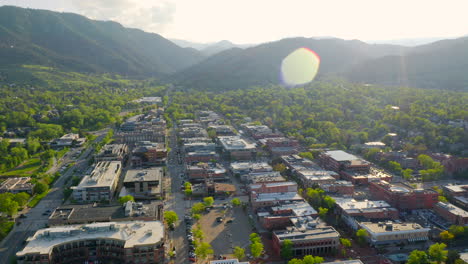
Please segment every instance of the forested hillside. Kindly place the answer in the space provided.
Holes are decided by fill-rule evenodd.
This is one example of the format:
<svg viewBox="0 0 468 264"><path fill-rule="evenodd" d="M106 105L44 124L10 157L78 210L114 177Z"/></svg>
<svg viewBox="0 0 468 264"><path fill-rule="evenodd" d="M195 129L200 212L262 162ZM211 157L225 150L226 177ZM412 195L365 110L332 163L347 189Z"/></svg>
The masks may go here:
<svg viewBox="0 0 468 264"><path fill-rule="evenodd" d="M391 55L400 54L407 49L401 46L383 45L372 45L356 40L350 41L339 39L290 38L245 49L231 49L217 54L191 67L176 74L171 80L180 85L187 87L199 89L220 90L246 88L255 85L280 83L280 69L282 60L289 54L298 48L305 47L315 51L321 58L319 75L325 75L334 74L345 71L351 66L362 62L366 60Z"/></svg>
<svg viewBox="0 0 468 264"><path fill-rule="evenodd" d="M173 73L200 61L203 57L200 52L189 48L181 48L170 41L157 34L144 32L143 30L126 28L115 22L94 21L80 15L69 13L61 13L43 10L26 9L4 5L0 10L0 70L27 64L44 65L79 72L104 73L118 73L133 76L158 76Z"/></svg>

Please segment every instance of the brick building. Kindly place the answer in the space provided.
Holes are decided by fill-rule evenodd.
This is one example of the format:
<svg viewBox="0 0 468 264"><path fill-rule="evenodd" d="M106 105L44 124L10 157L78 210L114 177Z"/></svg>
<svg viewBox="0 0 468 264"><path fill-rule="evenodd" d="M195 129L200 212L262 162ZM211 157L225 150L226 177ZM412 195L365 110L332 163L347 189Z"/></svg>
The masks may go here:
<svg viewBox="0 0 468 264"><path fill-rule="evenodd" d="M293 257L302 257L306 255L323 256L334 254L339 248L339 233L332 227L326 226L328 227L320 227L308 230L295 230L273 231L272 237L273 249L277 255L280 255L282 243L286 240L290 240L292 244Z"/></svg>
<svg viewBox="0 0 468 264"><path fill-rule="evenodd" d="M369 189L370 193L375 199L388 201L387 202L391 205L401 210L427 209L431 209L438 201L438 193L431 189L416 189L411 186L407 184L401 183L391 184L385 181L377 181L369 183Z"/></svg>
<svg viewBox="0 0 468 264"><path fill-rule="evenodd" d="M321 189L323 189L326 193L333 194L337 194L341 195L352 196L354 193L354 186L351 182L347 181L336 181L336 182L328 184L321 184L319 185Z"/></svg>
<svg viewBox="0 0 468 264"><path fill-rule="evenodd" d="M434 211L437 213L452 224L464 226L468 226L468 212L456 206L449 203L439 202L434 206Z"/></svg>
<svg viewBox="0 0 468 264"><path fill-rule="evenodd" d="M343 171L349 171L356 172L369 173L370 169L370 163L353 155L340 150L334 151L327 151L319 155L319 160L321 164L324 168L338 172Z"/></svg>

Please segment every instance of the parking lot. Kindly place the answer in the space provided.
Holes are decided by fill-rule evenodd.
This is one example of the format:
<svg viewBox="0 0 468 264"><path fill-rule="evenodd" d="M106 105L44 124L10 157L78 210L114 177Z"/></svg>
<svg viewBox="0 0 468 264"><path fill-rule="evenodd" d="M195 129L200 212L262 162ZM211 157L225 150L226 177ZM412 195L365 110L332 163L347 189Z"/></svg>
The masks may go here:
<svg viewBox="0 0 468 264"><path fill-rule="evenodd" d="M242 208L231 208L227 207L226 209L221 205L219 206L215 206L210 212L204 213L202 217L198 222L201 226L205 236L204 241L210 243L213 248L215 256L223 255L228 257L232 255L232 251L235 246L239 246L247 249L249 244L249 235L252 231L252 227L249 222L247 214ZM218 216L223 218L222 222L217 221Z"/></svg>

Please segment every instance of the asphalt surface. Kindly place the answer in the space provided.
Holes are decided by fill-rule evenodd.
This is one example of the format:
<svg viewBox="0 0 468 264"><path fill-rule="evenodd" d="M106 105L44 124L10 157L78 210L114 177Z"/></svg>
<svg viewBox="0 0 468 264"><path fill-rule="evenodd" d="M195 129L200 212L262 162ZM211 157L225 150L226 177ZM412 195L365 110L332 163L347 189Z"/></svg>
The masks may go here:
<svg viewBox="0 0 468 264"><path fill-rule="evenodd" d="M184 172L184 168L182 164L178 164L177 149L178 151L176 132L176 126L175 128L170 130L170 145L171 151L168 158L168 174L169 178L167 182L170 191L167 191L165 210L171 210L176 212L179 218L178 222L175 225L175 230L173 231L168 230L168 238L170 239L168 251L174 247L176 248L176 255L174 259L174 263L181 264L188 263L188 242L186 238L186 234L184 218L185 213L190 207L190 202L185 200L184 199L184 194L179 190L183 179L181 179L179 175Z"/></svg>
<svg viewBox="0 0 468 264"><path fill-rule="evenodd" d="M93 148L89 147L76 159L71 156L82 148L79 148L70 150L62 159L59 163L54 165L49 171L49 173L54 173L59 170L60 167L64 166L73 161L75 161L75 165L70 168L61 175L54 184L47 196L42 199L37 205L36 207L30 209L23 214L27 217L20 219L20 225L16 224L14 228L4 240L0 244L0 263L8 263L15 255L19 251L25 246L25 240L32 235L39 229L46 227L50 214L54 209L62 204L64 197L63 192L64 186L69 182L66 180L72 176L74 170L80 171L85 170L88 166L88 160L92 155ZM97 138L98 141L102 140L107 133L107 129L96 132Z"/></svg>

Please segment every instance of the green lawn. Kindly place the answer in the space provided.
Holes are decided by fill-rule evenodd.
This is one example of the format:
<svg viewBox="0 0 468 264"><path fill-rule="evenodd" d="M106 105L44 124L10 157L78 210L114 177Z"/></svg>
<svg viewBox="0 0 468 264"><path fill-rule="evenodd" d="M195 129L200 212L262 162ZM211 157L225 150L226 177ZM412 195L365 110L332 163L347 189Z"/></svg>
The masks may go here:
<svg viewBox="0 0 468 264"><path fill-rule="evenodd" d="M36 206L48 193L50 191L47 191L41 194L36 195L31 199L27 205L28 207L32 208Z"/></svg>
<svg viewBox="0 0 468 264"><path fill-rule="evenodd" d="M7 172L0 174L3 176L21 176L19 177L25 176L29 176L31 175L38 170L41 166L41 160L38 158L31 158L19 166Z"/></svg>

